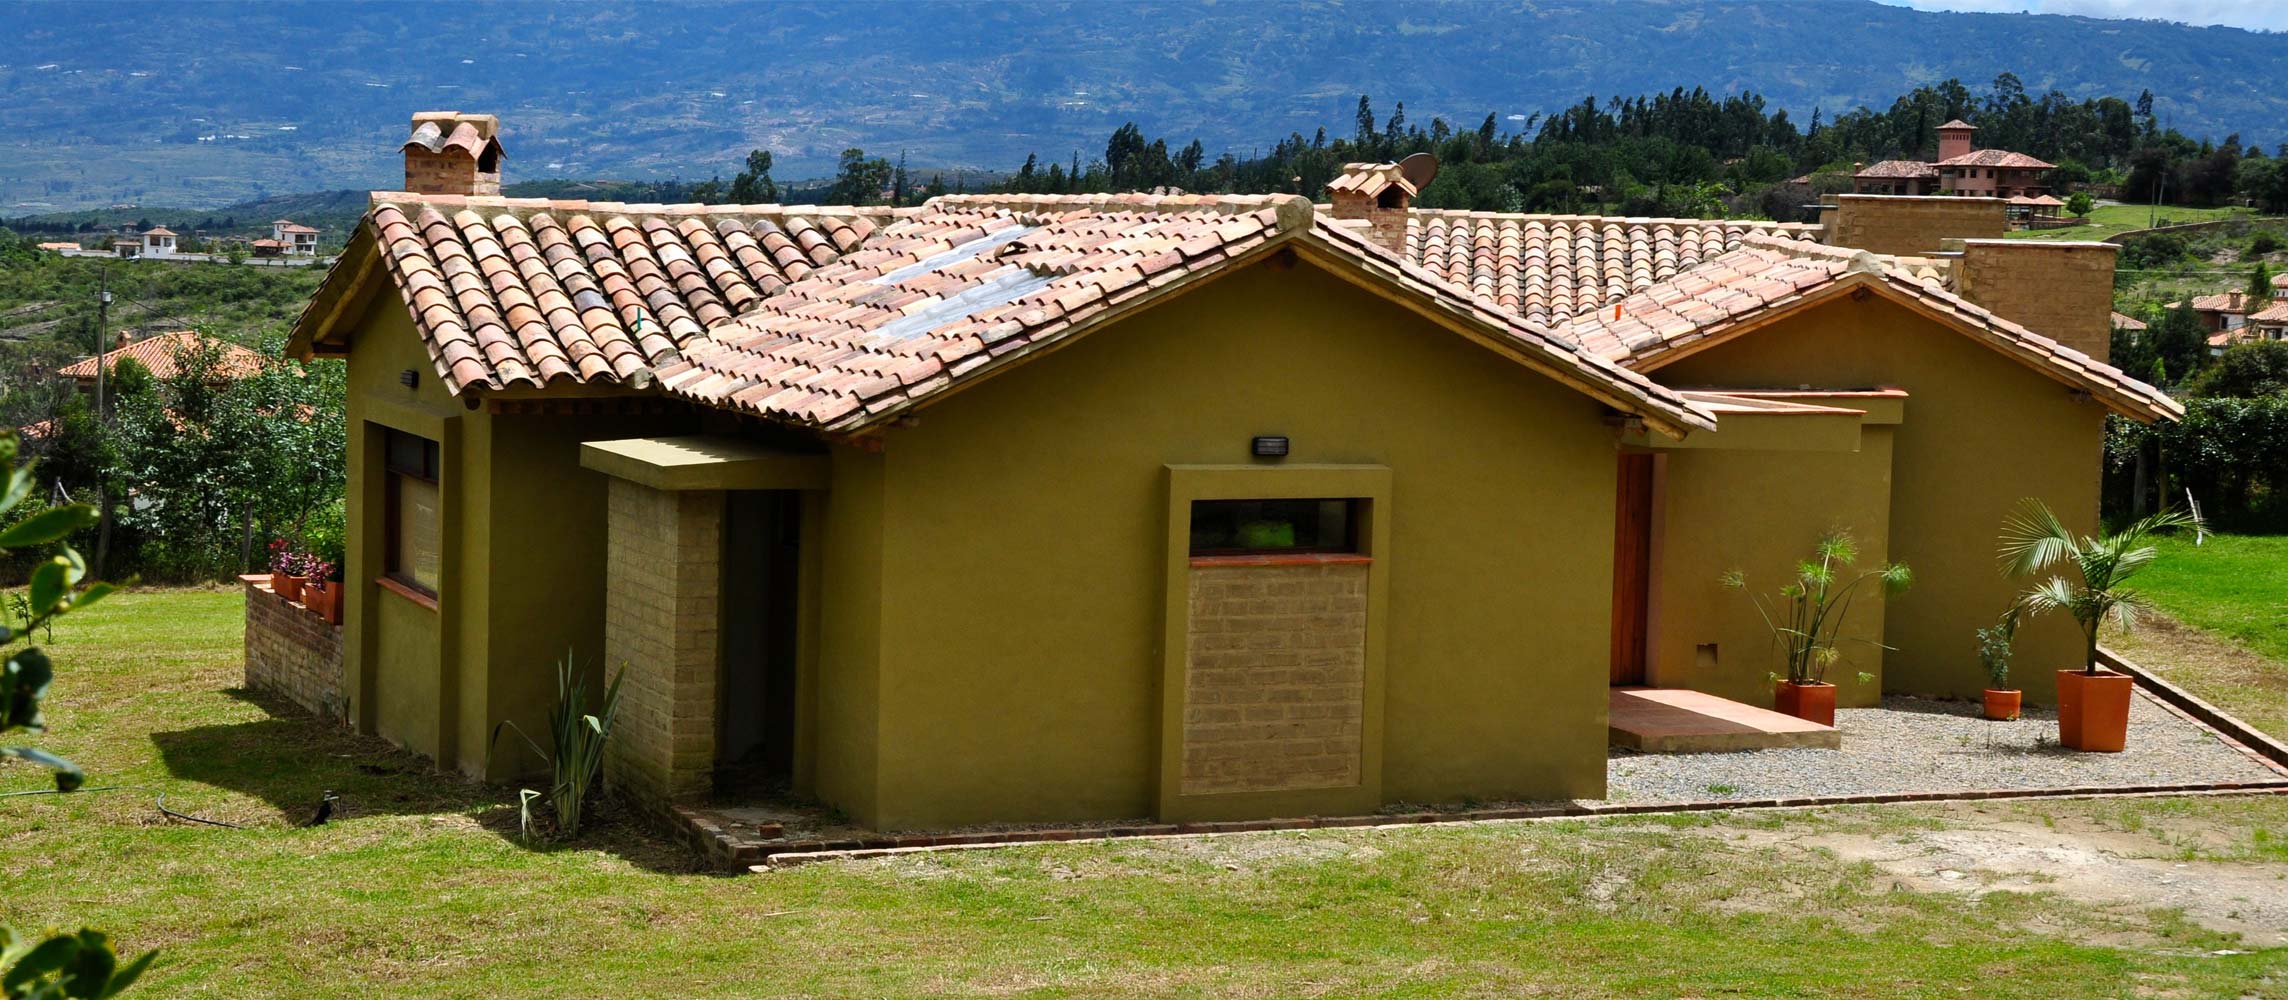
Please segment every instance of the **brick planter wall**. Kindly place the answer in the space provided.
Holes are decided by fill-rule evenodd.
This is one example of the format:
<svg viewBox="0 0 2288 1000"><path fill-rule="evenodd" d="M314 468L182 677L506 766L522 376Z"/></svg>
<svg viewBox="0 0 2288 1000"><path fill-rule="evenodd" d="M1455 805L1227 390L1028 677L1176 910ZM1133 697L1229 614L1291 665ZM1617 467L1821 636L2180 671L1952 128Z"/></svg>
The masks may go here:
<svg viewBox="0 0 2288 1000"><path fill-rule="evenodd" d="M300 603L287 601L271 590L268 574L240 576L246 588L245 630L245 684L248 688L281 695L320 717L337 722L347 719L343 677L343 640L341 627L332 625Z"/></svg>

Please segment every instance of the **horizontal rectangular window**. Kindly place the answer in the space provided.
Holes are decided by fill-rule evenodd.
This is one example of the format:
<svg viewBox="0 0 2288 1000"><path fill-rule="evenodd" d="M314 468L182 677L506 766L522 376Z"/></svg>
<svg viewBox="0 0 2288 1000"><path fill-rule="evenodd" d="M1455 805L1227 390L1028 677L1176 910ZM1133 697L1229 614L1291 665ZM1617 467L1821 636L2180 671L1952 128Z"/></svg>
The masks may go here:
<svg viewBox="0 0 2288 1000"><path fill-rule="evenodd" d="M1354 498L1312 498L1302 499L1232 500L1197 500L1191 505L1190 556L1209 556L1290 553L1357 553L1360 515L1366 501Z"/></svg>

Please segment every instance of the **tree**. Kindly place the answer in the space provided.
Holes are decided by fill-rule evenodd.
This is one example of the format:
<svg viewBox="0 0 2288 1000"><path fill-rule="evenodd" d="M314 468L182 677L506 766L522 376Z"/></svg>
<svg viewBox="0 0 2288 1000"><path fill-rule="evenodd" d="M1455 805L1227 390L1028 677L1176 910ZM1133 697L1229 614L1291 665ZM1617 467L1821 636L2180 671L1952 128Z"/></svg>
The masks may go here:
<svg viewBox="0 0 2288 1000"><path fill-rule="evenodd" d="M2076 191L2066 199L2066 208L2073 216L2086 218L2094 208L2094 201L2088 193Z"/></svg>
<svg viewBox="0 0 2288 1000"><path fill-rule="evenodd" d="M738 204L764 204L778 202L781 193L770 175L773 165L773 156L768 150L754 149L745 158L746 169L734 176L728 191L728 201Z"/></svg>
<svg viewBox="0 0 2288 1000"><path fill-rule="evenodd" d="M2194 312L2189 299L2164 313L2146 331L2156 358L2164 365L2171 376L2180 381L2191 377L2207 355L2207 338L2198 315Z"/></svg>
<svg viewBox="0 0 2288 1000"><path fill-rule="evenodd" d="M0 670L0 734L45 731L42 703L54 678L54 665L33 639L67 613L91 606L112 592L108 584L84 582L86 565L61 539L93 523L95 511L82 503L42 509L0 532L0 549L52 549L57 553L38 563L20 600L12 602L0 648L7 656ZM88 929L33 939L0 927L0 995L27 1000L114 997L138 979L157 955L150 951L123 966L105 934ZM18 464L18 442L13 431L0 431L0 470L5 470L5 493L0 498L0 517L12 512L31 497L36 483L31 466ZM72 762L36 747L0 746L0 758L18 759L52 769L57 792L69 793L83 787L85 774Z"/></svg>
<svg viewBox="0 0 2288 1000"><path fill-rule="evenodd" d="M2061 565L2072 564L2078 581L2058 574L2033 586L2019 600L2028 613L2064 612L2076 622L2084 635L2087 673L2098 673L2098 630L2108 617L2126 630L2132 628L2145 604L2141 595L2123 586L2159 554L2147 541L2151 535L2179 526L2200 526L2197 518L2170 509L2154 513L2109 536L2097 537L2076 535L2040 500L2028 498L2006 521L2000 558L2012 576L2029 577Z"/></svg>
<svg viewBox="0 0 2288 1000"><path fill-rule="evenodd" d="M2190 395L2202 397L2257 398L2288 395L2288 341L2250 341L2230 347L2214 360L2187 388Z"/></svg>
<svg viewBox="0 0 2288 1000"><path fill-rule="evenodd" d="M891 183L893 167L883 159L866 157L862 149L853 147L843 151L839 159L836 178L827 196L828 202L836 204L863 205L880 203Z"/></svg>
<svg viewBox="0 0 2288 1000"><path fill-rule="evenodd" d="M2246 290L2247 297L2255 302L2264 302L2272 297L2272 274L2267 264L2260 260L2252 268Z"/></svg>

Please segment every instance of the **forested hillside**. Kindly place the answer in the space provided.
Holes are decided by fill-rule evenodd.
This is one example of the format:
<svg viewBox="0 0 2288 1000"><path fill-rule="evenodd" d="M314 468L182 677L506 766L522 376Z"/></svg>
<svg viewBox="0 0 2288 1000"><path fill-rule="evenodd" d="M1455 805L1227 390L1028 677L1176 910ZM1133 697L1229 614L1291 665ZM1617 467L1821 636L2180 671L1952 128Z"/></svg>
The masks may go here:
<svg viewBox="0 0 2288 1000"><path fill-rule="evenodd" d="M852 146L930 169L1011 169L1030 150L1045 164L1092 158L1110 132L1132 120L1147 134L1200 139L1207 159L1262 156L1279 136L1345 128L1358 93L1407 102L1410 119L1471 129L1490 111L1506 131L1561 114L1588 94L1653 94L1697 86L1719 96L1753 90L1803 128L1817 110L1826 121L1951 77L1979 84L2013 71L2031 94L2154 96L2154 120L2189 135L2272 146L2288 137L2288 44L2281 36L2147 21L1918 11L1857 0L1629 0L1612 3L1360 3L1334 4L1037 3L544 5L217 3L0 3L12 42L0 65L1 211L10 216L123 203L210 208L287 192L384 187L395 182L394 146L411 110L455 107L504 115L510 178L694 179L757 148L773 151L785 178L824 177Z"/></svg>

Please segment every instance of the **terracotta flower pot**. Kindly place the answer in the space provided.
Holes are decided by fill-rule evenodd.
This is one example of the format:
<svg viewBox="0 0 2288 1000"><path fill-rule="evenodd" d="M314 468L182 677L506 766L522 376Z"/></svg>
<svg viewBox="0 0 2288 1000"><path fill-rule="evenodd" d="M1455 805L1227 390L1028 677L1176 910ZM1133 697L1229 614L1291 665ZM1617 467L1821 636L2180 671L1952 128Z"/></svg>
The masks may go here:
<svg viewBox="0 0 2288 1000"><path fill-rule="evenodd" d="M2022 691L2016 690L2001 690L1988 688L1983 691L1984 717L1989 720L2002 721L2010 721L2018 719L2021 714Z"/></svg>
<svg viewBox="0 0 2288 1000"><path fill-rule="evenodd" d="M324 580L313 579L306 582L303 589L304 604L310 612L323 620L327 615L327 607L331 597L331 592Z"/></svg>
<svg viewBox="0 0 2288 1000"><path fill-rule="evenodd" d="M2133 682L2129 676L2109 671L2092 674L2077 669L2057 672L2057 690L2059 737L2061 744L2071 749L2092 752L2118 752L2124 749Z"/></svg>
<svg viewBox="0 0 2288 1000"><path fill-rule="evenodd" d="M326 585L326 598L323 612L323 616L329 625L339 626L342 622L344 599L344 584L339 581L328 581Z"/></svg>
<svg viewBox="0 0 2288 1000"><path fill-rule="evenodd" d="M1805 684L1782 680L1777 686L1775 694L1776 711L1831 728L1834 724L1836 686L1824 682Z"/></svg>
<svg viewBox="0 0 2288 1000"><path fill-rule="evenodd" d="M272 575L272 588L277 595L291 602L301 602L305 578L275 571Z"/></svg>

